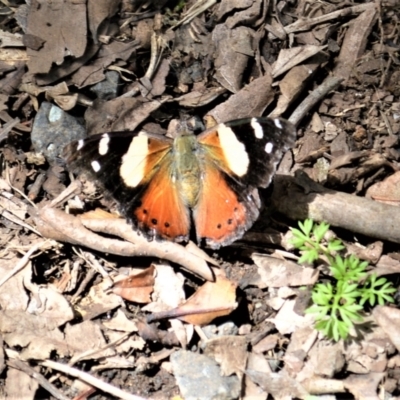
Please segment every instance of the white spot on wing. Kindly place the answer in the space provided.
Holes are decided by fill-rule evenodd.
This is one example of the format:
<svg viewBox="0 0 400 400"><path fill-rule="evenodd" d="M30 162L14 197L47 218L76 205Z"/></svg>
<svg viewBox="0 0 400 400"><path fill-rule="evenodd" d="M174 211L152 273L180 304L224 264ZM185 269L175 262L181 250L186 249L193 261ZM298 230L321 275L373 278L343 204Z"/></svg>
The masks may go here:
<svg viewBox="0 0 400 400"><path fill-rule="evenodd" d="M281 123L279 119L275 118L277 119L274 119L274 123L275 125L278 129L282 129L283 128Z"/></svg>
<svg viewBox="0 0 400 400"><path fill-rule="evenodd" d="M251 125L254 130L254 133L257 139L262 139L264 135L263 129L259 122L258 122L256 118L252 118L251 121Z"/></svg>
<svg viewBox="0 0 400 400"><path fill-rule="evenodd" d="M128 150L125 154L122 159L122 163L120 169L120 173L121 177L127 186L132 187L136 187L143 180L145 172L146 162L146 158L148 155L148 139L147 135L142 133L135 137L132 140Z"/></svg>
<svg viewBox="0 0 400 400"><path fill-rule="evenodd" d="M270 142L268 142L265 146L265 152L269 154L270 153L272 152L273 148L273 144Z"/></svg>
<svg viewBox="0 0 400 400"><path fill-rule="evenodd" d="M109 148L108 146L110 139L109 135L108 134L104 134L99 142L98 151L100 155L104 155L107 154Z"/></svg>
<svg viewBox="0 0 400 400"><path fill-rule="evenodd" d="M236 136L232 129L223 124L218 127L218 132L221 146L228 166L233 173L240 177L245 175L247 173L249 164L249 157L244 145L244 144L239 141Z"/></svg>
<svg viewBox="0 0 400 400"><path fill-rule="evenodd" d="M82 139L81 138L78 142L77 151L81 150L83 148L84 144L84 140Z"/></svg>
<svg viewBox="0 0 400 400"><path fill-rule="evenodd" d="M91 164L92 168L95 172L99 172L101 168L101 167L98 161L92 161Z"/></svg>

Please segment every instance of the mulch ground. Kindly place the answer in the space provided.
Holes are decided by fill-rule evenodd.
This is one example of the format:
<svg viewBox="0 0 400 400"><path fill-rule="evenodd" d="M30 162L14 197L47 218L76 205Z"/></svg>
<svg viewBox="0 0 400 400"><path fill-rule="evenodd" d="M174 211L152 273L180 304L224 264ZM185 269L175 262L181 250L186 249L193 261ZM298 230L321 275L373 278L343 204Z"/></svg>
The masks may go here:
<svg viewBox="0 0 400 400"><path fill-rule="evenodd" d="M2 1L0 16L0 397L15 399L260 399L321 398L400 399L400 313L396 303L364 308L362 324L353 327L347 340L332 341L315 329L314 316L306 313L314 283L331 279L325 263L316 266L296 264L299 254L290 243L290 227L307 218L330 223L329 235L341 238L346 251L368 262L370 271L387 278L397 290L400 276L400 196L399 185L400 82L399 5L396 0L336 2L244 0L152 1L99 0L73 1ZM216 251L192 244L148 240L117 214L117 204L89 179L71 174L62 158L62 150L69 142L102 132L143 130L152 133L173 135L181 119L201 128L235 119L263 116L286 118L297 127L297 145L283 157L272 186L262 195L265 206L256 224L239 240Z"/></svg>

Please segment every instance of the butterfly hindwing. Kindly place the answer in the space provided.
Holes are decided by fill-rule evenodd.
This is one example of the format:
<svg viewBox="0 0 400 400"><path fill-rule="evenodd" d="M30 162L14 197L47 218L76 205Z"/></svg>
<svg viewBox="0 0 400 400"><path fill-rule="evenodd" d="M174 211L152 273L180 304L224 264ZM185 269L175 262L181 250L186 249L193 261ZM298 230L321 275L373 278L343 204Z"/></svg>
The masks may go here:
<svg viewBox="0 0 400 400"><path fill-rule="evenodd" d="M159 166L159 168L141 194L137 199L124 207L126 215L130 215L134 223L149 237L159 237L170 240L181 241L189 239L190 223L190 217L188 208L183 201L180 193L176 186L176 182L172 182L170 169L171 165L168 159L169 155Z"/></svg>
<svg viewBox="0 0 400 400"><path fill-rule="evenodd" d="M254 198L252 193L248 193L245 197L235 182L216 167L209 163L205 169L203 176L203 183L198 202L193 211L193 217L198 242L204 239L207 245L212 248L217 249L222 246L229 244L243 236L244 232L250 228L259 215L259 208L258 197Z"/></svg>

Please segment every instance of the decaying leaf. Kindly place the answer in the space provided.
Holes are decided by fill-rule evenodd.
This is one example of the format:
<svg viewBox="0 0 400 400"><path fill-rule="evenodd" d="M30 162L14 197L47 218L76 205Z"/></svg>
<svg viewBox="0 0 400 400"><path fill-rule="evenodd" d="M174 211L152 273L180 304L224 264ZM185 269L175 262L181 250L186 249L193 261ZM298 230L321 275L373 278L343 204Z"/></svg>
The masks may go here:
<svg viewBox="0 0 400 400"><path fill-rule="evenodd" d="M121 280L115 283L112 289L113 293L117 294L126 300L139 303L150 303L151 299L150 295L154 288L154 278L155 268L153 264L150 267L137 274L129 276L128 278Z"/></svg>
<svg viewBox="0 0 400 400"><path fill-rule="evenodd" d="M171 310L154 314L148 318L148 322L163 318L178 318L188 323L195 325L206 325L216 318L230 314L237 306L236 299L236 284L222 276L217 276L215 282L207 282L202 286L184 303L178 307Z"/></svg>
<svg viewBox="0 0 400 400"><path fill-rule="evenodd" d="M120 306L122 303L122 299L115 294L107 291L110 286L109 280L104 280L97 285L92 286L90 290L88 295L81 300L76 306L76 310L82 315L83 320L87 320L95 318L96 316L100 315Z"/></svg>
<svg viewBox="0 0 400 400"><path fill-rule="evenodd" d="M234 373L241 379L243 375L243 371L245 370L247 361L247 342L245 336L232 336L223 336L211 339L206 344L204 354L215 359L220 364L222 373L224 376L228 376Z"/></svg>

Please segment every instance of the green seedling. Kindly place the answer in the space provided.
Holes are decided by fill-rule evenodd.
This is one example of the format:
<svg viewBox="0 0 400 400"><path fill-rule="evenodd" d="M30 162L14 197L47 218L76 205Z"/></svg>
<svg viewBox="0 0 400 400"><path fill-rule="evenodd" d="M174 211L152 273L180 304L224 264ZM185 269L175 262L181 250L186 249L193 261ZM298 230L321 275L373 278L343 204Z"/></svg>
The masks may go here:
<svg viewBox="0 0 400 400"><path fill-rule="evenodd" d="M339 239L324 239L329 227L327 223L315 224L310 218L303 222L299 222L299 229L292 228L293 237L292 244L302 253L298 263L313 264L323 257L328 261L332 282L318 283L312 288L312 306L307 309L306 313L315 314L315 328L323 333L327 337L336 341L347 338L354 323L363 321L363 309L366 302L371 306L394 301L392 295L396 290L386 278L378 277L375 273L367 274L368 263L360 260L353 255L342 257L337 253L345 248Z"/></svg>

